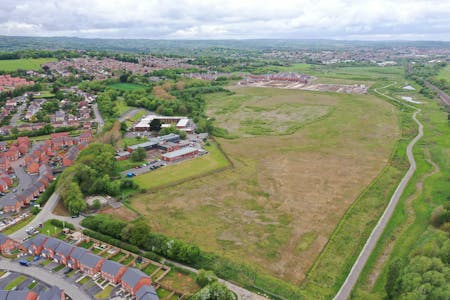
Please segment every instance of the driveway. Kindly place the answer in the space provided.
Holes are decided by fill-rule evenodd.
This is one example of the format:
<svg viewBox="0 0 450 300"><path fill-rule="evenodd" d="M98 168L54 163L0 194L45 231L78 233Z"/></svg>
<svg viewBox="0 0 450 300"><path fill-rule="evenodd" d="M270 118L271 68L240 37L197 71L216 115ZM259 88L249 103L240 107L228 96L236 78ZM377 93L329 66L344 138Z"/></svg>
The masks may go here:
<svg viewBox="0 0 450 300"><path fill-rule="evenodd" d="M67 281L61 276L41 268L33 266L27 267L22 266L16 262L9 261L2 259L0 261L0 269L11 271L24 274L31 277L37 278L41 281L47 284L52 286L56 286L64 290L67 295L73 299L88 300L94 299L83 290L79 288Z"/></svg>

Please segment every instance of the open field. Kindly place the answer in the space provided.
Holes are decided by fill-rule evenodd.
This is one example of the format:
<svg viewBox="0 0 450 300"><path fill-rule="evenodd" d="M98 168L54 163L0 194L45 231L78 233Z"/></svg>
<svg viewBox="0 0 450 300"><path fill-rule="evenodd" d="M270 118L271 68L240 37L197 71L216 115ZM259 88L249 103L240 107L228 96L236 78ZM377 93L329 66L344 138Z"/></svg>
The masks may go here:
<svg viewBox="0 0 450 300"><path fill-rule="evenodd" d="M448 65L443 68L442 68L436 77L436 79L441 80L439 79L443 79L449 81L450 81L450 65Z"/></svg>
<svg viewBox="0 0 450 300"><path fill-rule="evenodd" d="M298 285L327 242L330 235L350 205L386 165L399 135L398 112L392 105L376 97L368 95L348 95L289 90L254 88L235 88L236 95L213 94L207 97L208 114L215 118L217 126L228 129L233 139L219 139L220 144L233 161L235 168L216 174L151 193L137 195L131 199L132 206L143 214L153 230L196 243L203 249L255 267L263 274L269 274ZM366 221L372 220L373 216L370 210L363 210Z"/></svg>
<svg viewBox="0 0 450 300"><path fill-rule="evenodd" d="M204 148L209 152L207 155L182 162L178 164L163 167L163 168L140 175L134 178L136 182L141 188L153 189L169 185L195 177L227 167L229 163L219 150L215 144L211 143L211 145Z"/></svg>
<svg viewBox="0 0 450 300"><path fill-rule="evenodd" d="M14 71L18 69L29 70L38 70L40 69L42 64L49 62L57 61L57 59L55 58L39 58L35 59L26 59L4 60L0 60L0 70L3 71Z"/></svg>
<svg viewBox="0 0 450 300"><path fill-rule="evenodd" d="M286 67L273 66L267 67L267 71L286 71L304 73L318 77L317 83L332 84L338 83L343 84L356 84L360 83L367 84L378 81L383 77L387 79L396 79L398 76L403 74L403 66L389 66L385 67L371 66L361 67L363 66L348 66L322 65L316 65L299 63L301 64L296 64Z"/></svg>
<svg viewBox="0 0 450 300"><path fill-rule="evenodd" d="M119 90L124 91L130 91L141 90L145 90L146 88L145 86L137 84L129 83L113 83L115 84L110 84L109 87Z"/></svg>

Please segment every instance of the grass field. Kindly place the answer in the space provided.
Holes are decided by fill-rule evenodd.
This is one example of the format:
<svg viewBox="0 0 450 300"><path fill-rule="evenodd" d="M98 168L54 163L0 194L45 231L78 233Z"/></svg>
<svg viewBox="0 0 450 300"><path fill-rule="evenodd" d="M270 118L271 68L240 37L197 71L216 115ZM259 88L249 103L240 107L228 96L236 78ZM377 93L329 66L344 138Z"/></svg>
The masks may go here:
<svg viewBox="0 0 450 300"><path fill-rule="evenodd" d="M29 70L39 70L41 67L41 65L48 62L57 61L57 59L55 58L39 58L35 59L26 59L4 60L0 60L0 70L3 71L14 71L18 69Z"/></svg>
<svg viewBox="0 0 450 300"><path fill-rule="evenodd" d="M386 282L386 273L388 264L395 258L406 259L422 243L438 233L435 229L430 227L429 222L433 209L445 201L444 195L448 195L450 191L448 180L450 173L450 161L448 161L450 145L448 138L450 131L448 124L447 115L435 101L428 100L422 107L422 113L418 116L425 127L424 136L414 149L414 153L417 164L417 171L407 188L396 209L391 220L376 247L365 268L351 299L380 299L386 296L384 289ZM395 95L395 86L387 92Z"/></svg>
<svg viewBox="0 0 450 300"><path fill-rule="evenodd" d="M113 83L115 84L110 84L109 87L119 90L124 91L131 91L140 90L144 90L148 87L142 85L130 83Z"/></svg>
<svg viewBox="0 0 450 300"><path fill-rule="evenodd" d="M163 186L171 185L175 183L215 171L227 167L229 163L214 143L204 148L210 153L201 157L181 162L181 163L169 166L135 177L135 181L141 188L152 189L159 188ZM139 195L136 201L143 201L150 195Z"/></svg>
<svg viewBox="0 0 450 300"><path fill-rule="evenodd" d="M358 196L372 181L386 165L400 133L397 110L390 104L376 97L368 95L348 95L277 89L247 88L238 88L235 95L214 94L207 97L208 114L216 119L216 125L228 129L235 139L219 139L220 143L235 165L233 169L152 193L138 195L131 199L132 206L143 214L153 230L198 244L204 251L211 251L236 261L250 264L259 270L261 274L270 274L294 284L300 283L348 208ZM161 180L168 180L156 172L148 174L154 179L135 178L142 186L161 185ZM373 221L374 215L368 209L363 216L367 222ZM174 176L178 174L165 167L169 175ZM191 172L192 166L186 166L186 172ZM187 162L175 167L182 167Z"/></svg>
<svg viewBox="0 0 450 300"><path fill-rule="evenodd" d="M443 68L442 68L436 77L436 79L441 80L439 79L443 79L449 81L450 81L450 65L448 65Z"/></svg>

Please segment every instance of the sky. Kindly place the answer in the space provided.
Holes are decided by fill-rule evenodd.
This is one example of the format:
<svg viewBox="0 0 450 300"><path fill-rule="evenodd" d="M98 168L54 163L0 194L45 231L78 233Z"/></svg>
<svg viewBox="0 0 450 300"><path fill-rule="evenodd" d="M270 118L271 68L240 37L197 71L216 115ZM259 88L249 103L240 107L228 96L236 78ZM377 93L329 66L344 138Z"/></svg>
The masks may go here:
<svg viewBox="0 0 450 300"><path fill-rule="evenodd" d="M90 38L136 38L159 39L250 39L259 38L302 39L380 40L441 40L450 41L450 1L446 0L376 0L234 0L63 0L1 0L0 11L0 35L25 36L72 36Z"/></svg>

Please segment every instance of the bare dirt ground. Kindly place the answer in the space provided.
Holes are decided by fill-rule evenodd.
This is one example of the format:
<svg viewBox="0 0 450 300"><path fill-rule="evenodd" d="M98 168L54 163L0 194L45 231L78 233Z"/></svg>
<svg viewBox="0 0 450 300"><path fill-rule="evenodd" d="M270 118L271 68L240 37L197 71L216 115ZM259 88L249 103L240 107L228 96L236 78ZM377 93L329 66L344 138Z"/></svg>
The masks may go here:
<svg viewBox="0 0 450 300"><path fill-rule="evenodd" d="M244 82L239 82L239 85L249 87L260 87L271 88L294 89L307 90L312 91L333 92L351 94L367 94L368 90L368 86L364 84L337 84L311 83L306 83L283 81L268 80L266 81Z"/></svg>
<svg viewBox="0 0 450 300"><path fill-rule="evenodd" d="M209 111L221 127L226 128L231 121L237 128L235 133L243 133L242 124L232 117L239 114L246 106L271 107L278 105L294 104L301 110L302 105L323 105L329 108L330 113L300 127L291 135L261 135L231 139L218 139L224 150L231 158L236 168L231 170L149 194L140 194L132 199L132 205L143 214L148 222L155 231L196 243L203 249L252 265L261 270L296 284L300 282L326 243L330 234L349 206L386 164L395 142L399 135L397 112L391 105L373 96L337 94L333 96L296 90L278 89L238 88L235 96L212 95L208 100Z"/></svg>

